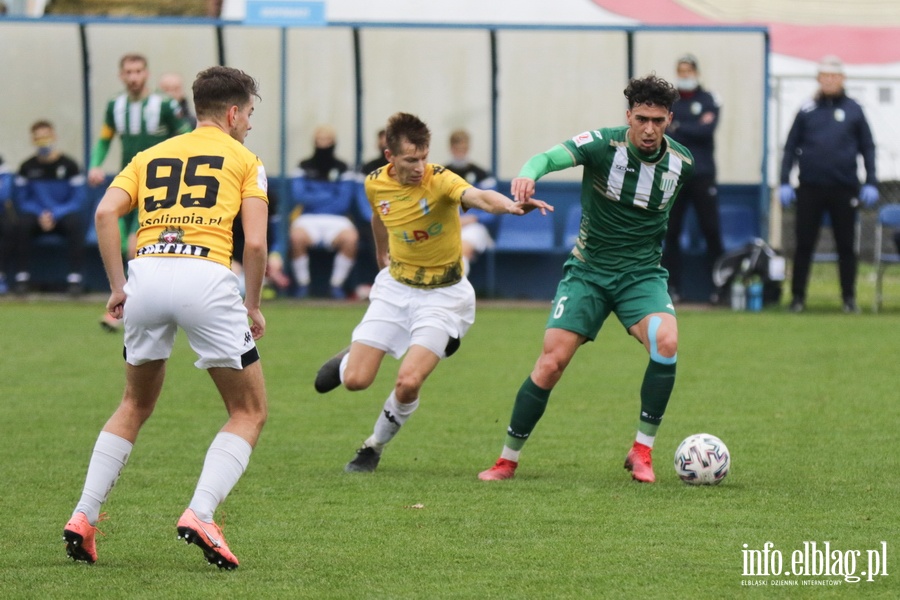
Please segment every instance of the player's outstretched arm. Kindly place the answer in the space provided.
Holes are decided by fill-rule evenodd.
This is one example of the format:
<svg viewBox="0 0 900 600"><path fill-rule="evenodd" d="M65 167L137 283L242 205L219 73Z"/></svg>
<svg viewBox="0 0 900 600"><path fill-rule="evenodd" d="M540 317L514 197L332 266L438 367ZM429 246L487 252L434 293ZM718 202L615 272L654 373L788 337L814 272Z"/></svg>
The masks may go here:
<svg viewBox="0 0 900 600"><path fill-rule="evenodd" d="M548 173L561 170L575 166L577 162L575 158L563 144L558 144L547 151L533 156L523 165L518 176L511 181L511 195L518 202L525 202L533 197L536 181Z"/></svg>
<svg viewBox="0 0 900 600"><path fill-rule="evenodd" d="M510 199L501 193L491 190L485 190L473 187L468 189L463 193L462 200L463 205L468 208L477 208L493 214L508 214L523 215L536 209L540 210L542 214L546 215L548 210L552 212L554 210L553 206L543 201L530 197L518 201Z"/></svg>

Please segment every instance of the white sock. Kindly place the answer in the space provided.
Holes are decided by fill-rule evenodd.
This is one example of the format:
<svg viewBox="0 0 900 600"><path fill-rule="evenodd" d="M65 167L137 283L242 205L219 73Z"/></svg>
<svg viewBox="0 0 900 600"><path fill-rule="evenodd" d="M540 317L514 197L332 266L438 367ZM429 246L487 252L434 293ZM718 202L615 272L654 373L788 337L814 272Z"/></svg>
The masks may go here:
<svg viewBox="0 0 900 600"><path fill-rule="evenodd" d="M462 260L464 272L464 277L468 277L471 268L470 263L470 262L467 258L463 257Z"/></svg>
<svg viewBox="0 0 900 600"><path fill-rule="evenodd" d="M73 513L83 512L91 524L95 524L99 518L101 504L106 501L110 491L115 484L132 451L133 444L121 437L105 431L101 431L95 444L89 464L82 495Z"/></svg>
<svg viewBox="0 0 900 600"><path fill-rule="evenodd" d="M330 287L341 287L348 277L355 263L355 259L346 256L339 252L334 257L331 279L330 278Z"/></svg>
<svg viewBox="0 0 900 600"><path fill-rule="evenodd" d="M372 436L366 440L365 445L372 447L379 451L395 436L401 427L418 407L419 399L411 403L403 404L398 402L393 390L385 402L383 409L376 422Z"/></svg>
<svg viewBox="0 0 900 600"><path fill-rule="evenodd" d="M521 450L514 450L506 446L504 446L501 452L500 458L508 460L518 463Z"/></svg>
<svg viewBox="0 0 900 600"><path fill-rule="evenodd" d="M219 504L223 501L239 479L248 465L252 448L248 442L238 435L226 432L219 432L209 447L201 474L193 497L189 506L201 521L212 522L214 513Z"/></svg>
<svg viewBox="0 0 900 600"><path fill-rule="evenodd" d="M639 431L638 430L636 437L636 442L652 448L655 440L655 436L650 436Z"/></svg>
<svg viewBox="0 0 900 600"><path fill-rule="evenodd" d="M292 264L293 271L298 284L301 285L309 285L311 280L309 264L309 255L307 254L293 259Z"/></svg>

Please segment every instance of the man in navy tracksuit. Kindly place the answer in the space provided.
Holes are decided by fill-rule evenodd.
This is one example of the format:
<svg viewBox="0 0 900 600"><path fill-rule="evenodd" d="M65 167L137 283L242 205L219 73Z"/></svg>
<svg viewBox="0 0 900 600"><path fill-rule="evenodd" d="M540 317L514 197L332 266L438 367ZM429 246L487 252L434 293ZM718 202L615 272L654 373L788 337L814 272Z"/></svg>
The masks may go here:
<svg viewBox="0 0 900 600"><path fill-rule="evenodd" d="M791 312L804 311L811 262L824 215L827 211L831 221L838 258L838 267L844 312L857 313L855 286L858 260L854 242L858 205L872 206L879 200L875 161L875 146L870 128L860 105L845 95L843 64L836 56L826 56L819 64L818 75L819 90L816 97L802 106L791 128L785 145L781 171L780 199L785 208L796 199L797 204L796 225L796 247L793 267ZM799 186L795 193L788 180L795 162L799 167ZM857 155L862 155L866 175L865 182L861 189L857 172Z"/></svg>
<svg viewBox="0 0 900 600"><path fill-rule="evenodd" d="M31 128L32 141L37 153L22 164L15 181L14 201L17 221L15 227L15 245L16 263L15 290L20 294L28 292L30 284L30 265L35 237L51 232L63 235L66 241L66 257L69 267L69 273L67 278L68 290L71 295L79 295L83 290L83 270L85 228L83 213L86 200L85 179L78 166L73 160L58 149L55 128L49 121L43 120L34 123Z"/></svg>
<svg viewBox="0 0 900 600"><path fill-rule="evenodd" d="M712 264L723 252L717 194L716 167L714 156L714 133L719 121L720 104L717 97L699 85L697 59L689 54L678 59L676 83L680 97L672 107L673 119L666 133L690 150L694 158L694 175L685 182L676 202L671 209L661 265L669 271L669 292L675 302L679 300L682 292L681 285L682 260L679 239L688 207L693 205L701 232L706 242L709 273L710 277ZM719 299L719 291L714 289L710 302L717 303Z"/></svg>

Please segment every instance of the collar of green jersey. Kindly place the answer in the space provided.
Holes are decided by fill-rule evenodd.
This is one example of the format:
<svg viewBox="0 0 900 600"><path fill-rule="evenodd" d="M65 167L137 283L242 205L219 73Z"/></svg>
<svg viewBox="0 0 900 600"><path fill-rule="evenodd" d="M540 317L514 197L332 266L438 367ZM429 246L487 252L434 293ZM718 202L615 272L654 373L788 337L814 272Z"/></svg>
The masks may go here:
<svg viewBox="0 0 900 600"><path fill-rule="evenodd" d="M657 152L649 156L643 153L631 142L630 138L626 136L628 148L630 152L644 162L651 163L656 163L663 157L668 148L668 143L664 135L661 145L657 151Z"/></svg>

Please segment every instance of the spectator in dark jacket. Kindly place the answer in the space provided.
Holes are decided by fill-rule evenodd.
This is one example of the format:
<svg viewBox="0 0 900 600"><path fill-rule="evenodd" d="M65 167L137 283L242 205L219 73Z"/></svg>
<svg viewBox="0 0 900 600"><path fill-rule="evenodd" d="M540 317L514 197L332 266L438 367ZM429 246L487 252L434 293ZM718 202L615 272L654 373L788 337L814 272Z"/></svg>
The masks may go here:
<svg viewBox="0 0 900 600"><path fill-rule="evenodd" d="M21 165L15 181L14 201L16 214L15 255L16 268L15 287L17 293L27 293L30 282L30 264L34 237L48 233L59 233L65 238L67 250L66 255L69 265L67 281L70 294L77 295L83 291L83 265L85 232L84 213L86 198L84 176L75 161L59 151L54 127L49 121L41 120L31 126L32 141L37 150L36 154Z"/></svg>
<svg viewBox="0 0 900 600"><path fill-rule="evenodd" d="M796 247L793 266L791 312L804 311L811 262L824 214L829 213L838 257L839 276L844 312L858 313L855 291L858 258L855 246L855 227L859 202L871 207L878 201L874 140L861 106L846 95L844 88L845 77L843 63L835 56L825 56L818 67L819 90L815 97L801 107L787 137L781 168L780 201L786 207L796 200ZM795 163L799 166L799 185L795 193L790 183L790 175ZM864 185L860 189L857 158L862 155L866 176Z"/></svg>
<svg viewBox="0 0 900 600"><path fill-rule="evenodd" d="M679 92L679 98L672 107L673 119L666 133L690 150L694 158L694 175L685 182L677 201L671 209L668 228L666 234L662 264L669 272L669 292L674 302L679 302L682 291L682 258L679 240L688 208L693 205L700 230L706 242L708 262L708 272L711 281L712 264L723 252L718 204L715 160L714 155L714 134L719 121L720 103L716 96L702 87L698 80L699 71L697 59L691 53L678 58L676 86ZM714 288L710 301L717 304L719 298L719 291Z"/></svg>
<svg viewBox="0 0 900 600"><path fill-rule="evenodd" d="M298 170L291 183L293 205L290 238L292 266L297 285L295 296L302 298L308 296L311 279L308 250L312 247L322 247L336 252L329 284L331 297L337 299L345 298L343 286L355 263L359 241L358 231L349 218L357 186L356 176L345 163L335 157L336 136L334 129L329 126L319 126L314 133L315 150L312 156L300 162Z"/></svg>

